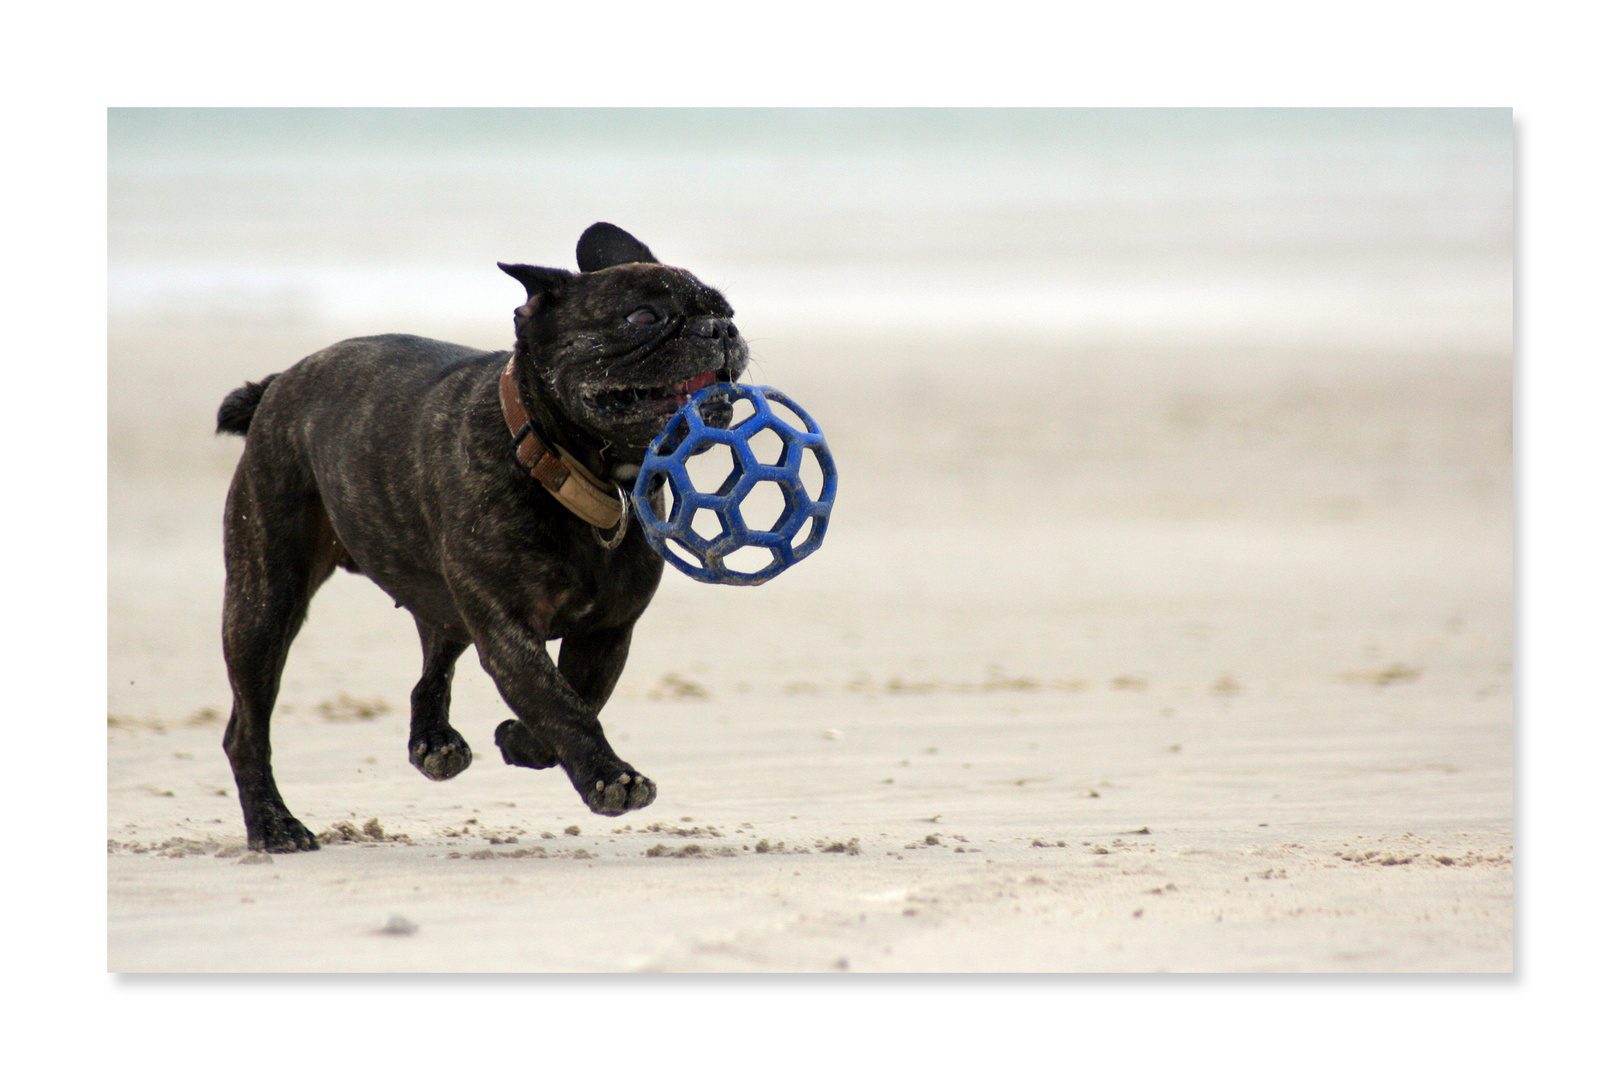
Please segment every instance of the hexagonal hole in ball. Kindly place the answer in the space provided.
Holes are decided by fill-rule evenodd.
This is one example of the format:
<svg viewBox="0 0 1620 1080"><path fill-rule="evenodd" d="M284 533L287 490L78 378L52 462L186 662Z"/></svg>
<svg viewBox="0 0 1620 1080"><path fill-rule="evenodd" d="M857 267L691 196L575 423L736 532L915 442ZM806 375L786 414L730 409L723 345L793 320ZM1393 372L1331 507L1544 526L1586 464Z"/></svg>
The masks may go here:
<svg viewBox="0 0 1620 1080"><path fill-rule="evenodd" d="M672 454L679 446L690 432L691 426L684 416L677 418L674 428L658 440L655 446L655 452L661 455Z"/></svg>
<svg viewBox="0 0 1620 1080"><path fill-rule="evenodd" d="M755 459L759 464L768 466L784 464L787 447L784 438L776 431L768 427L760 430L747 441Z"/></svg>
<svg viewBox="0 0 1620 1080"><path fill-rule="evenodd" d="M685 464L686 471L696 491L707 494L719 492L737 469L736 458L731 448L723 444L710 444L709 448L703 449L687 458Z"/></svg>
<svg viewBox="0 0 1620 1080"><path fill-rule="evenodd" d="M723 530L723 525L717 513L711 509L701 508L694 511L692 519L692 529L701 539L711 542L719 537Z"/></svg>
<svg viewBox="0 0 1620 1080"><path fill-rule="evenodd" d="M745 546L724 556L721 561L731 571L741 573L756 573L770 567L775 559L768 549L755 546Z"/></svg>
<svg viewBox="0 0 1620 1080"><path fill-rule="evenodd" d="M752 531L773 531L788 505L782 483L767 481L755 484L742 501L740 509L744 523Z"/></svg>
<svg viewBox="0 0 1620 1080"><path fill-rule="evenodd" d="M798 474L806 492L813 501L822 501L825 496L825 475L816 454L808 448L800 454L800 465Z"/></svg>
<svg viewBox="0 0 1620 1080"><path fill-rule="evenodd" d="M740 396L731 403L732 412L729 427L734 429L750 418L754 416L757 411L751 399L746 396Z"/></svg>
<svg viewBox="0 0 1620 1080"><path fill-rule="evenodd" d="M806 517L792 538L789 546L796 552L809 538L816 521L815 517Z"/></svg>
<svg viewBox="0 0 1620 1080"><path fill-rule="evenodd" d="M696 569L702 569L703 563L675 538L671 537L665 542L664 549L668 552L669 557L689 568Z"/></svg>

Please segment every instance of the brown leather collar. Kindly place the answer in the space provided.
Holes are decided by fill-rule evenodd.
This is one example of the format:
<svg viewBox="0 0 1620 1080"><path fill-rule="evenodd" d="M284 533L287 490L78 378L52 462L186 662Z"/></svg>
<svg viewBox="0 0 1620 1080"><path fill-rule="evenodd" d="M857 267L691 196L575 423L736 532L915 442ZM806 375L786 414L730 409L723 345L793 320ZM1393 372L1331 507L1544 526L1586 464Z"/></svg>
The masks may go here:
<svg viewBox="0 0 1620 1080"><path fill-rule="evenodd" d="M625 504L622 489L598 478L566 451L543 440L522 403L515 380L515 353L502 370L499 385L500 402L505 421L515 441L517 459L543 487L575 515L600 529L618 529L625 520Z"/></svg>

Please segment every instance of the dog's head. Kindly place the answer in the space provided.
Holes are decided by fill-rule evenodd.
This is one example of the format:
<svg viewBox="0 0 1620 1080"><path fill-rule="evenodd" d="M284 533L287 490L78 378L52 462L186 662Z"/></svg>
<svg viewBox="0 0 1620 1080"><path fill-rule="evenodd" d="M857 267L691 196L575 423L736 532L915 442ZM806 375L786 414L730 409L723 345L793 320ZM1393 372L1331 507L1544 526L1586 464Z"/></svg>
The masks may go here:
<svg viewBox="0 0 1620 1080"><path fill-rule="evenodd" d="M528 298L515 312L519 381L581 451L601 454L604 466L616 475L640 464L647 446L691 395L714 382L734 382L748 364L748 349L732 321L733 311L722 295L685 270L661 265L646 246L616 226L598 222L582 234L575 252L581 272L501 263L500 268L526 286ZM705 406L705 421L722 426L729 423L730 407L717 402Z"/></svg>

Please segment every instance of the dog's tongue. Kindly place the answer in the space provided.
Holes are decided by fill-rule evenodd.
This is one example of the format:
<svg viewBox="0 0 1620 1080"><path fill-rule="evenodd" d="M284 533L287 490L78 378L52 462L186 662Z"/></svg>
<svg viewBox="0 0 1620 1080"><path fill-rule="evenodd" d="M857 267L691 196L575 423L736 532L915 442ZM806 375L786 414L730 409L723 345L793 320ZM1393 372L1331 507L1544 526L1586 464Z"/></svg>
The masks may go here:
<svg viewBox="0 0 1620 1080"><path fill-rule="evenodd" d="M710 385L714 384L717 380L717 373L712 371L676 385L673 389L675 394L685 398Z"/></svg>

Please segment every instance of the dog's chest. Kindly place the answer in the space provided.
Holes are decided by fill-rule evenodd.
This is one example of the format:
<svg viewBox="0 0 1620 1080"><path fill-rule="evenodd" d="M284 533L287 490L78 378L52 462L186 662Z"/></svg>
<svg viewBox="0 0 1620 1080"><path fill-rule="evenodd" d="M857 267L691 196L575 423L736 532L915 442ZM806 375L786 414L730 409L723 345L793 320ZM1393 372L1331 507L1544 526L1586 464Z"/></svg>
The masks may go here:
<svg viewBox="0 0 1620 1080"><path fill-rule="evenodd" d="M645 609L657 587L659 564L645 556L651 552L613 553L619 557L577 559L571 563L564 587L550 595L539 599L534 616L546 625L548 639L633 624Z"/></svg>

